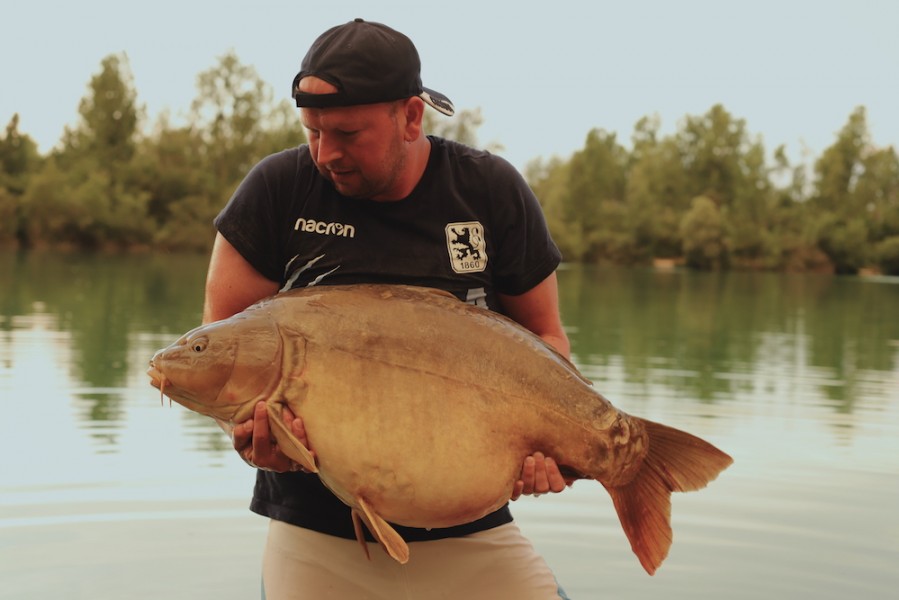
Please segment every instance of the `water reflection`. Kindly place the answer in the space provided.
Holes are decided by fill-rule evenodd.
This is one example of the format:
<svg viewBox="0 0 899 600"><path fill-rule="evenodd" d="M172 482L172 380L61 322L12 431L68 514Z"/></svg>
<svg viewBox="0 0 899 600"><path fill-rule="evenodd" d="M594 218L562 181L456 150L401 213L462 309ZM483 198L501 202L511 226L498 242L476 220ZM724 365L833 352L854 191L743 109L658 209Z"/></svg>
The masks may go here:
<svg viewBox="0 0 899 600"><path fill-rule="evenodd" d="M65 356L59 359L70 381L68 391L74 405L75 417L83 423L100 452L114 450L118 442L117 435L126 416L125 404L129 377L142 372L152 351L175 336L199 323L201 313L203 277L206 257L58 255L35 253L0 254L0 337L11 351L3 353L4 368L11 372L17 368L16 358L22 344L41 344L65 348ZM52 366L46 363L41 370L36 369L29 377L39 377ZM147 344L145 331L160 335ZM16 333L32 331L36 336L22 338Z"/></svg>
<svg viewBox="0 0 899 600"><path fill-rule="evenodd" d="M783 401L799 400L826 405L841 414L853 414L861 397L868 406L896 400L896 389L889 384L895 378L899 321L887 317L899 303L899 281L869 281L857 278L759 273L699 273L638 270L571 268L560 275L562 309L565 322L577 327L571 334L574 357L596 379L603 380L605 368L619 360L627 383L640 387L659 384L683 396L711 403L733 401L735 397L752 393L760 403L773 394Z"/></svg>
<svg viewBox="0 0 899 600"><path fill-rule="evenodd" d="M821 418L844 441L852 435L856 410L884 411L895 401L899 321L887 316L899 303L899 285L894 281L807 275L672 272L571 267L562 270L559 278L563 317L569 328L575 362L610 398L625 396L638 414L659 402L687 400L701 407L724 403L748 403L758 412L766 405L824 407L838 418ZM99 447L114 451L134 386L147 385L143 374L148 356L200 321L206 256L98 256L35 254L4 254L0 256L0 335L7 349L0 353L0 391L12 393L2 374L15 372L22 344L45 344L59 355L54 358L65 373L75 416ZM198 450L213 453L228 450L216 427L204 418L184 412ZM721 411L704 411L708 417Z"/></svg>

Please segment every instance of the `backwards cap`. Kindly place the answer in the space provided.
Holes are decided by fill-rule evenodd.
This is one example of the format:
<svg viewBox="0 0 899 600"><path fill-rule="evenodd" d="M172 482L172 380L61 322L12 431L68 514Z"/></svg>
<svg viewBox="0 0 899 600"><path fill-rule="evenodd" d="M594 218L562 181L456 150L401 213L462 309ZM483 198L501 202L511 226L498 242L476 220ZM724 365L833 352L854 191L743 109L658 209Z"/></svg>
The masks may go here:
<svg viewBox="0 0 899 600"><path fill-rule="evenodd" d="M382 24L356 19L348 23L329 29L314 42L301 63L301 69L293 80L292 93L298 107L325 108L379 103L419 96L428 104L443 114L450 116L454 114L454 106L447 96L422 86L420 74L421 63L417 50L408 37ZM310 94L299 90L299 82L306 76L315 76L335 86L338 92L326 94Z"/></svg>

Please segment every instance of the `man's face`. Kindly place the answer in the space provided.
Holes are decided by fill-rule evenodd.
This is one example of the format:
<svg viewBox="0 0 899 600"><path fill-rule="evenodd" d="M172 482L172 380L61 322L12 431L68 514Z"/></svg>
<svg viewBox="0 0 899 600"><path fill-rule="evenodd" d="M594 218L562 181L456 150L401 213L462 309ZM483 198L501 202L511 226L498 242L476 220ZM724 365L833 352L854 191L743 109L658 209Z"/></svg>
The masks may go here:
<svg viewBox="0 0 899 600"><path fill-rule="evenodd" d="M320 109L301 108L301 120L306 129L312 158L320 172L342 195L353 198L380 200L397 200L393 192L403 173L405 164L403 113L398 103L377 104ZM326 93L335 89L330 84L310 77L303 80L299 86L312 93Z"/></svg>

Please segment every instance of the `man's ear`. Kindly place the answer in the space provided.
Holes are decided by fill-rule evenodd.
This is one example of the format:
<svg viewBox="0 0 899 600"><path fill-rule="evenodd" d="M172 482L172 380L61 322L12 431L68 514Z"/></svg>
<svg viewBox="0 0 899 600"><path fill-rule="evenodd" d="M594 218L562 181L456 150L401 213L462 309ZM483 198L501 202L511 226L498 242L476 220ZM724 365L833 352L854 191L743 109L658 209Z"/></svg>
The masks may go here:
<svg viewBox="0 0 899 600"><path fill-rule="evenodd" d="M422 123L425 107L424 101L418 97L412 97L405 100L402 108L404 117L404 139L408 142L413 142L418 140L421 136L423 132L422 127Z"/></svg>

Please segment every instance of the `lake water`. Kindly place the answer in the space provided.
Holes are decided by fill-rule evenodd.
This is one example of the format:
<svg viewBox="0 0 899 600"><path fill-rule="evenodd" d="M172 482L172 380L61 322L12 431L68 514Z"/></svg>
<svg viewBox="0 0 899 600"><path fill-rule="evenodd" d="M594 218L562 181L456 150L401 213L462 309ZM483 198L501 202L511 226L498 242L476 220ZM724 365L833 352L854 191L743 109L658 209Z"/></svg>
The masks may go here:
<svg viewBox="0 0 899 600"><path fill-rule="evenodd" d="M674 545L656 576L647 576L631 552L602 486L584 480L562 494L514 502L513 512L572 598L876 598L894 598L899 582L899 279L824 276L566 268L560 272L562 310L577 366L621 409L699 434L733 455L736 463L703 491L673 497ZM246 510L254 477L212 421L161 401L145 374L148 357L199 322L206 258L189 256L96 257L0 254L0 400L4 431L0 438L0 598L257 599L265 521Z"/></svg>

